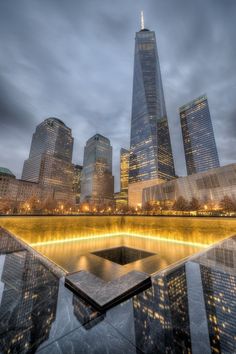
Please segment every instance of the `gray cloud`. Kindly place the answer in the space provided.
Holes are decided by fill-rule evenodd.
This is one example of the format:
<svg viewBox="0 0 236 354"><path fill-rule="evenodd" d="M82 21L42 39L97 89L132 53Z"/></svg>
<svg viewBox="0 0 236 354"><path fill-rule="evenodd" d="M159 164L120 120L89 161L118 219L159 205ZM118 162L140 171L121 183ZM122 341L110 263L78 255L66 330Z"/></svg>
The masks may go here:
<svg viewBox="0 0 236 354"><path fill-rule="evenodd" d="M185 167L178 112L178 107L203 93L207 93L220 157L222 164L234 162L236 154L236 109L235 105L236 85L235 58L236 60L235 21L236 4L234 0L205 0L191 1L187 0L147 1L121 0L117 2L92 0L88 1L74 0L67 2L63 0L1 0L0 8L0 165L4 165L20 176L24 159L28 156L31 138L36 125L49 116L58 116L72 129L75 139L74 162L82 163L84 144L96 131L109 137L113 146L114 156L114 169L117 190L119 185L119 151L122 146L129 147L134 41L135 31L139 30L139 13L142 8L145 13L146 26L156 31L157 40L174 154L177 174L185 175Z"/></svg>

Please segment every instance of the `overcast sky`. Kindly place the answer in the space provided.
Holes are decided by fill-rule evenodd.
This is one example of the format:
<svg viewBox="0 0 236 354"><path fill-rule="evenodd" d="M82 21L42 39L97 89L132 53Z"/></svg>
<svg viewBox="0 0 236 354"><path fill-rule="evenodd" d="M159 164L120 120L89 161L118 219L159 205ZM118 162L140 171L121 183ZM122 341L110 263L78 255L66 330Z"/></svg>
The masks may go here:
<svg viewBox="0 0 236 354"><path fill-rule="evenodd" d="M134 47L135 32L140 29L140 11L144 10L146 27L156 32L157 41L175 163L177 175L186 175L178 111L179 106L204 93L208 95L209 103L221 165L236 162L236 0L230 0L94 0L0 0L0 165L11 169L20 178L24 160L28 157L32 135L37 124L49 116L55 116L61 119L71 128L75 139L73 161L82 165L84 147L86 140L96 133L101 133L110 139L113 147L113 165L116 182L116 191L119 187L119 147L129 147Z"/></svg>

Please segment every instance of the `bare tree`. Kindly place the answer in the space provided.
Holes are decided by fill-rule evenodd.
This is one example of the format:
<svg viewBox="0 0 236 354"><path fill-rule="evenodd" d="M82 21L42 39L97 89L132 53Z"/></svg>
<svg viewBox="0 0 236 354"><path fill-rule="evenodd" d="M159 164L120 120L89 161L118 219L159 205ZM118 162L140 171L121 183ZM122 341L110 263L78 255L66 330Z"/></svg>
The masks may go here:
<svg viewBox="0 0 236 354"><path fill-rule="evenodd" d="M43 211L50 212L54 211L57 207L57 201L51 197L49 197L43 202L42 207Z"/></svg>
<svg viewBox="0 0 236 354"><path fill-rule="evenodd" d="M235 211L236 209L236 205L232 198L227 195L225 196L224 196L222 200L220 202L220 208L224 211Z"/></svg>
<svg viewBox="0 0 236 354"><path fill-rule="evenodd" d="M151 203L150 202L146 202L144 206L143 205L143 210L148 212L153 210L153 207Z"/></svg>
<svg viewBox="0 0 236 354"><path fill-rule="evenodd" d="M180 196L174 203L172 209L175 210L180 211L184 211L188 210L188 203L186 199L184 197Z"/></svg>
<svg viewBox="0 0 236 354"><path fill-rule="evenodd" d="M26 202L27 206L28 204L29 209L32 213L41 211L42 209L42 204L38 198L34 195L32 195Z"/></svg>
<svg viewBox="0 0 236 354"><path fill-rule="evenodd" d="M4 214L8 213L11 209L11 201L7 199L3 199L5 200L1 200L0 203L0 214Z"/></svg>
<svg viewBox="0 0 236 354"><path fill-rule="evenodd" d="M193 197L190 202L189 205L189 209L193 211L198 211L200 209L201 205L201 204L197 198Z"/></svg>

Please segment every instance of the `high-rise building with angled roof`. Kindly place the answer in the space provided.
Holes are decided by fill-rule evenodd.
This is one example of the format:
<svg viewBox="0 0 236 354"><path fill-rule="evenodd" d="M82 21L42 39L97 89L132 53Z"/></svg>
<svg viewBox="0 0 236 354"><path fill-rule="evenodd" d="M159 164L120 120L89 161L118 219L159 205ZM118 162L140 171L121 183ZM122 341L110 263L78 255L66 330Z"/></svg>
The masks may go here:
<svg viewBox="0 0 236 354"><path fill-rule="evenodd" d="M135 46L132 109L130 151L129 182L129 204L135 206L139 201L141 204L141 191L143 188L162 181L167 181L175 177L175 172L169 130L161 75L159 59L156 42L155 32L149 30L144 27L144 21L142 15L141 30L136 33Z"/></svg>
<svg viewBox="0 0 236 354"><path fill-rule="evenodd" d="M72 162L73 140L71 129L66 126L60 119L52 117L44 120L43 122L36 127L36 131L33 135L31 145L29 157L24 163L22 178L24 180L38 183L45 188L49 188L53 193L53 197L58 200L68 200L72 198L72 191L73 173Z"/></svg>
<svg viewBox="0 0 236 354"><path fill-rule="evenodd" d="M128 196L128 190L129 172L129 157L130 153L129 150L122 148L120 150L120 192L127 196Z"/></svg>
<svg viewBox="0 0 236 354"><path fill-rule="evenodd" d="M109 139L99 134L95 134L94 136L90 138L87 142L84 150L84 154L83 167L81 177L81 202L86 202L95 206L98 205L108 204L113 202L114 184L114 178L112 175L112 147Z"/></svg>
<svg viewBox="0 0 236 354"><path fill-rule="evenodd" d="M182 131L184 148L187 171L188 175L201 172L208 171L209 169L216 168L220 166L211 118L208 103L207 95L203 95L179 108L180 109L180 120Z"/></svg>

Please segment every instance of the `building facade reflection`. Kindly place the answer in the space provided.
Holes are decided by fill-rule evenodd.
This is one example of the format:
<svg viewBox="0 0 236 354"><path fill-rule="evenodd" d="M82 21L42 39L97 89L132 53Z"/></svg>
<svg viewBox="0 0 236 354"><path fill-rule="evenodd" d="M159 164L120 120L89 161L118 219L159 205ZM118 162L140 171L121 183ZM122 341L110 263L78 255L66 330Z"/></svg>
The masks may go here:
<svg viewBox="0 0 236 354"><path fill-rule="evenodd" d="M1 277L1 281L4 285L1 298L0 309L0 331L1 335L0 346L1 351L5 353L25 353L37 348L42 343L48 339L51 326L55 319L56 313L59 282L58 278L51 272L32 254L27 251L21 251L3 255L5 256Z"/></svg>
<svg viewBox="0 0 236 354"><path fill-rule="evenodd" d="M151 287L103 314L95 310L83 300L65 288L63 279L57 276L46 266L39 259L36 254L27 250L13 238L1 229L0 248L0 351L4 353L34 353L41 344L50 349L50 343L55 343L59 339L61 347L68 349L71 344L68 339L71 333L75 332L78 343L84 343L84 337L88 342L96 337L97 330L115 331L115 336L122 334L124 340L128 340L135 347L145 353L197 353L232 353L236 353L236 334L235 330L236 306L236 238L232 237L220 242L206 251L191 257L153 275Z"/></svg>
<svg viewBox="0 0 236 354"><path fill-rule="evenodd" d="M219 246L214 247L189 261L173 268L153 277L153 287L133 298L133 319L135 327L135 342L138 348L147 353L196 353L199 349L203 353L234 353L236 349L236 334L235 330L236 306L236 240L234 237L222 242Z"/></svg>

